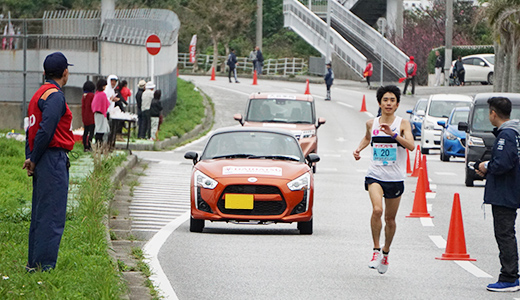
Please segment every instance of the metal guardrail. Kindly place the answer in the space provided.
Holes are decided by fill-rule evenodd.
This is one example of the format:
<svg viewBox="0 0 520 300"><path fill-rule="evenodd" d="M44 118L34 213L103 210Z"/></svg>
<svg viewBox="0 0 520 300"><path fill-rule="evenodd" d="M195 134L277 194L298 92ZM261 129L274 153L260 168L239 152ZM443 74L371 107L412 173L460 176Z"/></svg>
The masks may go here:
<svg viewBox="0 0 520 300"><path fill-rule="evenodd" d="M296 0L284 0L283 8L284 10L284 26L289 27L297 33L309 43L315 47L321 54L326 55L327 49L326 34L329 29L326 23L308 9L303 4ZM366 64L366 57L345 40L341 35L334 30L330 29L329 43L333 52L337 54L346 64L350 66L355 73L361 78Z"/></svg>
<svg viewBox="0 0 520 300"><path fill-rule="evenodd" d="M278 59L268 59L264 60L264 66L263 64L262 74L273 75L299 75L306 74L308 69L308 65L304 58L282 58ZM197 54L197 67L205 71L209 71L212 65L214 56L212 55ZM253 65L251 61L249 61L247 57L237 57L238 64L237 71L253 73ZM178 63L179 69L193 69L194 64L189 62L189 53L178 53ZM217 64L227 61L227 57L223 56L217 56Z"/></svg>

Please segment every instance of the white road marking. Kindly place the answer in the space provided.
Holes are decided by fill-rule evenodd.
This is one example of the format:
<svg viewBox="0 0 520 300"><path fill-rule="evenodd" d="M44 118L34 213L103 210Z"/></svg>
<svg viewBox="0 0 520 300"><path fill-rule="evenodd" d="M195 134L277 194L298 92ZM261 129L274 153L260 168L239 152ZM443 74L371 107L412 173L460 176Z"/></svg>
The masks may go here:
<svg viewBox="0 0 520 300"><path fill-rule="evenodd" d="M429 237L434 243L437 247L441 249L445 249L446 247L446 240L444 240L442 236L436 235L430 235Z"/></svg>
<svg viewBox="0 0 520 300"><path fill-rule="evenodd" d="M334 140L338 142L342 142L346 141L343 137L339 137Z"/></svg>
<svg viewBox="0 0 520 300"><path fill-rule="evenodd" d="M349 104L341 102L335 102L337 103L344 106L351 108L353 108L353 106Z"/></svg>
<svg viewBox="0 0 520 300"><path fill-rule="evenodd" d="M470 273L477 277L482 278L492 278L492 276L479 268L469 261L454 261L455 263Z"/></svg>
<svg viewBox="0 0 520 300"><path fill-rule="evenodd" d="M427 204L427 211L429 212L433 211L432 210L433 205L431 204Z"/></svg>
<svg viewBox="0 0 520 300"><path fill-rule="evenodd" d="M421 223L423 227L434 227L433 221L432 218L420 218Z"/></svg>
<svg viewBox="0 0 520 300"><path fill-rule="evenodd" d="M430 189L435 190L437 189L437 185L435 184L430 184Z"/></svg>
<svg viewBox="0 0 520 300"><path fill-rule="evenodd" d="M426 192L426 199L431 199L429 200L434 199L435 199L436 195L436 193L432 192Z"/></svg>
<svg viewBox="0 0 520 300"><path fill-rule="evenodd" d="M457 176L459 175L453 172L433 172L437 175L444 176Z"/></svg>
<svg viewBox="0 0 520 300"><path fill-rule="evenodd" d="M209 86L213 87L229 91L245 95L249 96L251 93L242 92L237 90L223 87L215 85L211 85Z"/></svg>
<svg viewBox="0 0 520 300"><path fill-rule="evenodd" d="M369 112L365 112L365 114L367 114L370 118L374 118L374 115L373 114Z"/></svg>

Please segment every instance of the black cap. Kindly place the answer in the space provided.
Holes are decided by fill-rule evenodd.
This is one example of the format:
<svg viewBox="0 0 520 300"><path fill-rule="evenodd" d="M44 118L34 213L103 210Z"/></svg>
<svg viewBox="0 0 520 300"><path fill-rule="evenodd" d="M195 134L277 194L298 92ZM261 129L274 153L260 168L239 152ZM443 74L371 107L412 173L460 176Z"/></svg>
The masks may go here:
<svg viewBox="0 0 520 300"><path fill-rule="evenodd" d="M73 66L73 64L69 64L65 56L60 52L55 52L53 53L48 55L45 60L43 65L45 73L48 76L54 76L61 77L61 76L65 70L69 66Z"/></svg>

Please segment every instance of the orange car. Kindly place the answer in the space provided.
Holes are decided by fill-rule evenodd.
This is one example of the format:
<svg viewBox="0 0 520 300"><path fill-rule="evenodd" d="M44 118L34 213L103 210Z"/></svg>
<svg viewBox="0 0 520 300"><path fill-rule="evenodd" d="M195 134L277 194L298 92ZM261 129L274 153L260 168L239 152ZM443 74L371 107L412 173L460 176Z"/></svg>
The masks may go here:
<svg viewBox="0 0 520 300"><path fill-rule="evenodd" d="M260 224L297 222L301 234L312 234L312 213L314 188L313 175L310 165L319 161L318 154L310 154L305 158L296 138L290 131L271 128L221 128L214 132L209 139L200 158L196 152L187 152L184 158L193 160L194 165L191 180L191 209L190 232L203 232L206 220L240 223L242 222Z"/></svg>
<svg viewBox="0 0 520 300"><path fill-rule="evenodd" d="M314 99L311 95L297 94L253 93L249 97L246 107L245 117L240 114L234 114L234 119L238 121L245 127L273 127L286 129L291 131L299 141L304 154L317 153L317 129L327 121L323 118L319 118L316 122L316 116ZM315 165L312 170L315 171Z"/></svg>

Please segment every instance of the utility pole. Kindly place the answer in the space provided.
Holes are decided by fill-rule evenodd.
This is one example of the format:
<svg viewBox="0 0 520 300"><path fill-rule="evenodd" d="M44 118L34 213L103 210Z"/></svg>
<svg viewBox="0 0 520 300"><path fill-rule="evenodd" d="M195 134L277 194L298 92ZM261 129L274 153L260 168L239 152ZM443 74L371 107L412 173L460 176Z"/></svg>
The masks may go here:
<svg viewBox="0 0 520 300"><path fill-rule="evenodd" d="M380 51L381 56L380 65L380 86L383 86L383 78L384 60L384 49L385 51L384 39L385 29L387 24L387 20L383 17L380 17L377 22L381 36L381 46Z"/></svg>
<svg viewBox="0 0 520 300"><path fill-rule="evenodd" d="M325 59L326 63L331 63L331 54L330 39L331 33L330 35L331 23L331 14L330 1L327 1L327 12L326 17L327 25L327 29L325 37L326 37L326 57Z"/></svg>
<svg viewBox="0 0 520 300"><path fill-rule="evenodd" d="M453 25L453 0L446 0L446 14L445 47L445 59L444 68L445 86L449 86L449 74L451 66L452 56L452 47Z"/></svg>
<svg viewBox="0 0 520 300"><path fill-rule="evenodd" d="M256 32L256 45L262 50L263 29L263 0L257 0L257 13Z"/></svg>

